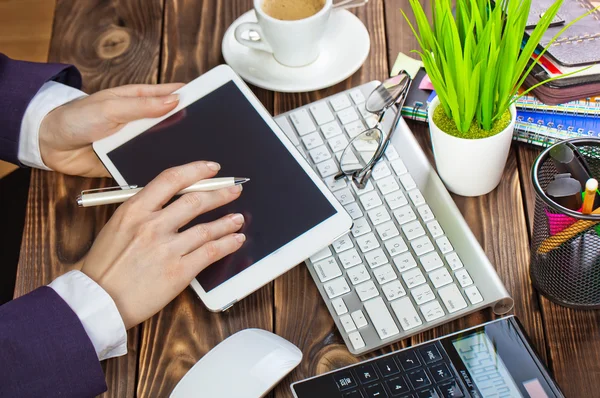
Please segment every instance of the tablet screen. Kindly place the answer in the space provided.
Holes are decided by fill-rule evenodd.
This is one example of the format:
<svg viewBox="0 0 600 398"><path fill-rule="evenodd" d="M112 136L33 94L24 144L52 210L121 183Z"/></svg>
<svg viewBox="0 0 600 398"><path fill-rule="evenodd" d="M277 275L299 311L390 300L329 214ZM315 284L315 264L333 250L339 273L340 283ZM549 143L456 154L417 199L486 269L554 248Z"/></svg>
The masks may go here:
<svg viewBox="0 0 600 398"><path fill-rule="evenodd" d="M251 181L244 185L241 197L232 203L200 216L185 228L198 223L211 221L230 213L238 212L244 214L245 222L241 232L246 234L247 240L239 251L208 267L196 277L204 290L208 292L327 219L337 212L234 83L230 81L157 125L107 154L128 184L144 186L165 169L198 160L211 160L220 163L222 167L218 175L224 177L248 177Z"/></svg>

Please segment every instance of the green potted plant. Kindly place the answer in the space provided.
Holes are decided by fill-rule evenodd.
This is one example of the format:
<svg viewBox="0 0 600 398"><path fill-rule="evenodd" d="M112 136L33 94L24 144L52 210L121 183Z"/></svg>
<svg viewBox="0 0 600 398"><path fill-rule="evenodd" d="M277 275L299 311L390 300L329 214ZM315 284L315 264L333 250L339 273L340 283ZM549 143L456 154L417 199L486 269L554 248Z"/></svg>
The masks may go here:
<svg viewBox="0 0 600 398"><path fill-rule="evenodd" d="M498 0L495 4L488 0L457 0L454 15L452 8L452 0L433 0L432 5L433 18L431 24L418 0L409 0L416 22L419 34L402 11L420 45L420 55L437 95L428 110L429 124L437 170L449 190L462 196L478 196L490 192L499 184L508 155L516 118L515 95L533 65L528 69L529 61L541 38L562 4L562 0L556 1L543 15L523 47L523 41L531 0ZM569 24L557 36L570 26Z"/></svg>

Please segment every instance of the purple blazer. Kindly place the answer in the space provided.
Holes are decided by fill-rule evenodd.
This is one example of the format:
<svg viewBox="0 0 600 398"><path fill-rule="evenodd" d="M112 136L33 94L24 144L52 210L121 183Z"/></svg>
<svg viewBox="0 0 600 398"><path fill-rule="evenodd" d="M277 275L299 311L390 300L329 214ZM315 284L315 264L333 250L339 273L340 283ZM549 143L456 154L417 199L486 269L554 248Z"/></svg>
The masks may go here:
<svg viewBox="0 0 600 398"><path fill-rule="evenodd" d="M41 287L0 307L0 397L86 397L95 396L107 390L102 369L94 348L79 319L63 299L51 287ZM81 87L81 76L73 66L54 64L39 64L12 60L0 53L0 159L18 164L18 146L21 122L28 104L45 82L55 80L76 87Z"/></svg>

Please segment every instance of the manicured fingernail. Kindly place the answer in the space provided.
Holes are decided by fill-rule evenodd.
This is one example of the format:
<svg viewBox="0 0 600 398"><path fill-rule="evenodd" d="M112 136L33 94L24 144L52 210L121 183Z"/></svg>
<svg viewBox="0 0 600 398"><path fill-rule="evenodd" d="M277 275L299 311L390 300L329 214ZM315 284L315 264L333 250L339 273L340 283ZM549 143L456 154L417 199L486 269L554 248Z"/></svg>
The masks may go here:
<svg viewBox="0 0 600 398"><path fill-rule="evenodd" d="M242 214L237 213L232 215L231 218L234 223L238 225L242 225L244 222L244 218Z"/></svg>
<svg viewBox="0 0 600 398"><path fill-rule="evenodd" d="M242 189L242 185L236 185L234 186L229 188L229 191L234 194L241 192L243 188Z"/></svg>
<svg viewBox="0 0 600 398"><path fill-rule="evenodd" d="M220 170L221 167L220 164L213 162L206 162L206 166L210 169L214 171L216 171Z"/></svg>
<svg viewBox="0 0 600 398"><path fill-rule="evenodd" d="M168 96L165 99L164 103L165 105L174 103L179 101L179 95L177 94L172 94Z"/></svg>
<svg viewBox="0 0 600 398"><path fill-rule="evenodd" d="M238 233L240 234L235 234L235 238L237 242L242 243L246 240L246 236L244 234Z"/></svg>

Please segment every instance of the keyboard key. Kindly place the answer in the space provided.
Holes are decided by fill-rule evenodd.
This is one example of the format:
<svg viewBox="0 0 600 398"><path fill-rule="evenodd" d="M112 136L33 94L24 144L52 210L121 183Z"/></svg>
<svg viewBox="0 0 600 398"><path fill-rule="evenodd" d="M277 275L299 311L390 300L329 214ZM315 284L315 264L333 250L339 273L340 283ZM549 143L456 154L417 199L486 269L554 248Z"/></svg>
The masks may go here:
<svg viewBox="0 0 600 398"><path fill-rule="evenodd" d="M399 280L395 280L382 286L383 293L389 301L391 301L406 295L406 292L403 287Z"/></svg>
<svg viewBox="0 0 600 398"><path fill-rule="evenodd" d="M419 206L426 203L424 198L422 194L418 189L415 189L411 191L410 190L409 195L414 206Z"/></svg>
<svg viewBox="0 0 600 398"><path fill-rule="evenodd" d="M360 89L354 89L349 92L350 96L355 104L358 105L364 102L365 102L365 98L363 94Z"/></svg>
<svg viewBox="0 0 600 398"><path fill-rule="evenodd" d="M341 110L351 106L352 105L349 99L346 94L339 94L329 100L330 105L331 105L335 112L337 112Z"/></svg>
<svg viewBox="0 0 600 398"><path fill-rule="evenodd" d="M365 301L370 299L379 295L377 288L373 282L370 280L360 284L355 287L357 293L361 301Z"/></svg>
<svg viewBox="0 0 600 398"><path fill-rule="evenodd" d="M337 180L335 180L334 176L331 176L327 178L326 177L325 182L330 190L330 191L334 192L343 188L347 187L347 183L345 178L341 178Z"/></svg>
<svg viewBox="0 0 600 398"><path fill-rule="evenodd" d="M377 297L364 303L364 307L368 314L379 336L382 340L393 336L399 334L399 330L388 309L381 297Z"/></svg>
<svg viewBox="0 0 600 398"><path fill-rule="evenodd" d="M372 269L380 266L388 262L388 259L384 252L381 248L377 248L377 249L370 251L369 252L365 254L365 259L366 261Z"/></svg>
<svg viewBox="0 0 600 398"><path fill-rule="evenodd" d="M415 182L411 176L411 175L406 173L401 175L400 176L400 181L405 190L408 191L417 187Z"/></svg>
<svg viewBox="0 0 600 398"><path fill-rule="evenodd" d="M483 298L478 289L476 286L470 286L466 288L465 289L465 293L471 303L472 304L476 304L483 301Z"/></svg>
<svg viewBox="0 0 600 398"><path fill-rule="evenodd" d="M443 235L444 233L438 221L434 220L435 221L428 222L427 225L429 231L434 239L438 237Z"/></svg>
<svg viewBox="0 0 600 398"><path fill-rule="evenodd" d="M470 276L467 270L463 268L461 269L460 269L455 272L455 276L463 288L465 287L473 284L473 281Z"/></svg>
<svg viewBox="0 0 600 398"><path fill-rule="evenodd" d="M366 396L368 398L386 398L389 396L388 395L384 388L382 384L377 383L368 386L365 388Z"/></svg>
<svg viewBox="0 0 600 398"><path fill-rule="evenodd" d="M397 159L390 162L390 163L396 175L400 176L406 173L407 173L407 169L401 159ZM388 159L391 160L393 159Z"/></svg>
<svg viewBox="0 0 600 398"><path fill-rule="evenodd" d="M341 124L345 125L352 122L359 120L359 116L355 109L353 107L349 107L337 112L337 115L341 123Z"/></svg>
<svg viewBox="0 0 600 398"><path fill-rule="evenodd" d="M421 236L425 235L425 231L423 227L419 221L413 221L402 226L402 230L404 234L408 240L412 240Z"/></svg>
<svg viewBox="0 0 600 398"><path fill-rule="evenodd" d="M338 253L339 253L352 248L353 244L351 239L348 234L347 234L339 238L335 241L334 241L332 245L337 254Z"/></svg>
<svg viewBox="0 0 600 398"><path fill-rule="evenodd" d="M364 398L362 394L359 390L356 390L345 393L344 392L343 398ZM352 332L355 333L357 332Z"/></svg>
<svg viewBox="0 0 600 398"><path fill-rule="evenodd" d="M387 221L391 219L390 215L387 210L384 206L380 206L380 207L375 208L368 211L367 213L373 225L377 225Z"/></svg>
<svg viewBox="0 0 600 398"><path fill-rule="evenodd" d="M306 135L302 137L302 141L304 145L307 150L310 150L324 144L323 140L318 132L314 132Z"/></svg>
<svg viewBox="0 0 600 398"><path fill-rule="evenodd" d="M385 195L389 193L400 189L400 187L396 181L395 177L393 176L389 176L384 178L383 178L376 182L376 184L379 189L383 195Z"/></svg>
<svg viewBox="0 0 600 398"><path fill-rule="evenodd" d="M276 122L285 134L290 140L293 144L295 146L301 145L295 132L291 126L287 118L288 117L282 116L284 117L279 117L275 119Z"/></svg>
<svg viewBox="0 0 600 398"><path fill-rule="evenodd" d="M443 236L443 237L436 239L436 242L440 251L444 254L451 252L453 248L450 242L447 237Z"/></svg>
<svg viewBox="0 0 600 398"><path fill-rule="evenodd" d="M355 220L363 216L363 215L362 211L357 203L354 202L344 206L346 210L351 217L351 218Z"/></svg>
<svg viewBox="0 0 600 398"><path fill-rule="evenodd" d="M365 344L359 331L354 331L356 332L349 333L348 336L349 340L350 340L352 345L355 350L358 350L365 347Z"/></svg>
<svg viewBox="0 0 600 398"><path fill-rule="evenodd" d="M351 314L353 320L357 328L362 328L368 325L368 323L362 311L361 310L357 310Z"/></svg>
<svg viewBox="0 0 600 398"><path fill-rule="evenodd" d="M452 276L448 272L445 267L433 271L429 273L429 277L432 283L436 289L449 284L453 282Z"/></svg>
<svg viewBox="0 0 600 398"><path fill-rule="evenodd" d="M387 380L386 383L389 390L393 396L398 396L402 394L406 393L411 390L402 376L400 376Z"/></svg>
<svg viewBox="0 0 600 398"><path fill-rule="evenodd" d="M346 205L355 201L355 200L354 196L349 188L344 188L344 189L334 192L334 195L339 202L343 205Z"/></svg>
<svg viewBox="0 0 600 398"><path fill-rule="evenodd" d="M306 108L302 108L296 111L295 111L290 114L290 118L298 133L298 135L303 136L316 130L316 127L312 121L310 117Z"/></svg>
<svg viewBox="0 0 600 398"><path fill-rule="evenodd" d="M421 306L420 309L426 321L429 322L439 318L445 315L445 313L438 301L434 300Z"/></svg>
<svg viewBox="0 0 600 398"><path fill-rule="evenodd" d="M328 140L328 143L333 153L334 152L340 152L340 153L348 146L349 142L347 138L343 135L338 135Z"/></svg>
<svg viewBox="0 0 600 398"><path fill-rule="evenodd" d="M372 209L383 204L379 194L375 191L372 191L359 196L360 200L360 201L363 206L367 211Z"/></svg>
<svg viewBox="0 0 600 398"><path fill-rule="evenodd" d="M356 120L352 122L345 125L344 128L351 140L357 136L361 133L367 130L366 129L366 128L361 120Z"/></svg>
<svg viewBox="0 0 600 398"><path fill-rule="evenodd" d="M385 242L385 246L390 256L395 256L404 252L408 250L408 248L402 237L398 236Z"/></svg>
<svg viewBox="0 0 600 398"><path fill-rule="evenodd" d="M403 273L402 274L403 279L407 287L411 289L426 282L426 280L421 271L421 270L417 268L413 268Z"/></svg>
<svg viewBox="0 0 600 398"><path fill-rule="evenodd" d="M358 384L353 375L351 371L341 371L343 372L338 372L333 375L338 389L342 391L347 390L354 388L358 386Z"/></svg>
<svg viewBox="0 0 600 398"><path fill-rule="evenodd" d="M416 267L417 264L414 258L410 252L406 252L397 256L393 258L394 263L399 272L404 272Z"/></svg>
<svg viewBox="0 0 600 398"><path fill-rule="evenodd" d="M379 236L382 240L386 240L390 239L399 235L399 232L397 228L394 223L395 222L390 221L385 223L384 223L377 226L376 229Z"/></svg>
<svg viewBox="0 0 600 398"><path fill-rule="evenodd" d="M380 372L384 378L391 376L400 372L400 370L398 366L395 362L392 356L386 356L388 357L381 358L376 361L377 366Z"/></svg>
<svg viewBox="0 0 600 398"><path fill-rule="evenodd" d="M355 220L352 229L352 233L355 238L363 235L369 232L371 232L371 228L366 218L362 217Z"/></svg>
<svg viewBox="0 0 600 398"><path fill-rule="evenodd" d="M324 284L323 287L327 294L330 299L334 298L347 293L350 292L350 288L347 283L344 277L340 277Z"/></svg>
<svg viewBox="0 0 600 398"><path fill-rule="evenodd" d="M439 361L443 358L435 344L430 344L419 347L418 350L426 365L428 365Z"/></svg>
<svg viewBox="0 0 600 398"><path fill-rule="evenodd" d="M404 370L405 371L409 371L418 367L421 366L420 360L417 356L416 351L411 348L400 352L396 356L396 358Z"/></svg>
<svg viewBox="0 0 600 398"><path fill-rule="evenodd" d="M435 299L435 295L428 284L423 284L411 290L411 293L417 305L420 305L429 301Z"/></svg>
<svg viewBox="0 0 600 398"><path fill-rule="evenodd" d="M322 178L325 178L333 175L338 173L338 168L336 163L334 159L330 159L316 165L319 172Z"/></svg>
<svg viewBox="0 0 600 398"><path fill-rule="evenodd" d="M353 321L351 316L347 314L340 316L340 321L346 333L349 333L357 329Z"/></svg>
<svg viewBox="0 0 600 398"><path fill-rule="evenodd" d="M380 161L373 167L371 176L376 180L380 180L380 179L391 175L391 171L385 162L381 161Z"/></svg>
<svg viewBox="0 0 600 398"><path fill-rule="evenodd" d="M361 258L356 249L352 248L353 249L347 250L339 254L338 257L342 265L345 269L352 267L361 263Z"/></svg>
<svg viewBox="0 0 600 398"><path fill-rule="evenodd" d="M409 297L406 296L392 302L391 306L400 324L404 331L409 330L421 325L422 322ZM405 366L403 363L403 367L407 370Z"/></svg>
<svg viewBox="0 0 600 398"><path fill-rule="evenodd" d="M373 233L371 232L357 238L356 239L357 244L362 252L365 253L369 251L377 248L380 246L379 242Z"/></svg>
<svg viewBox="0 0 600 398"><path fill-rule="evenodd" d="M393 161L399 158L399 156L396 150L393 145L389 144L386 149L385 154L386 157L389 162Z"/></svg>
<svg viewBox="0 0 600 398"><path fill-rule="evenodd" d="M335 258L330 257L320 261L314 264L314 268L321 282L325 282L340 276L343 275L339 267Z"/></svg>
<svg viewBox="0 0 600 398"><path fill-rule="evenodd" d="M450 381L452 382L445 383L439 386L440 391L442 392L443 398L460 398L464 397L464 395L461 390L460 388L455 381Z"/></svg>
<svg viewBox="0 0 600 398"><path fill-rule="evenodd" d="M332 255L332 253L329 247L329 245L312 256L310 257L310 261L313 263L323 259Z"/></svg>
<svg viewBox="0 0 600 398"><path fill-rule="evenodd" d="M420 215L424 222L426 222L430 221L434 219L434 217L433 213L428 205L424 205L422 206L421 206L417 209Z"/></svg>
<svg viewBox="0 0 600 398"><path fill-rule="evenodd" d="M439 394L437 392L435 389L426 389L428 390L423 390L418 392L417 394L417 398L440 398Z"/></svg>
<svg viewBox="0 0 600 398"><path fill-rule="evenodd" d="M335 120L334 116L330 110L326 102L325 101L322 101L311 104L309 107L311 113L318 125L322 125Z"/></svg>
<svg viewBox="0 0 600 398"><path fill-rule="evenodd" d="M393 211L393 213L395 217L399 224L404 224L411 221L416 220L416 216L414 212L410 206L404 206Z"/></svg>
<svg viewBox="0 0 600 398"><path fill-rule="evenodd" d="M424 369L418 369L410 372L407 376L411 384L414 389L419 389L431 385L431 382Z"/></svg>
<svg viewBox="0 0 600 398"><path fill-rule="evenodd" d="M348 312L348 310L342 298L336 298L331 301L332 306L335 310L337 315L342 315Z"/></svg>
<svg viewBox="0 0 600 398"><path fill-rule="evenodd" d="M370 275L366 268L364 264L360 264L347 270L347 275L353 285L355 285L370 279Z"/></svg>
<svg viewBox="0 0 600 398"><path fill-rule="evenodd" d="M438 253L434 251L420 257L419 260L426 272L429 272L435 269L439 268L443 266L443 262L440 257Z"/></svg>
<svg viewBox="0 0 600 398"><path fill-rule="evenodd" d="M367 183L364 188L361 189L357 187L357 185L353 183L351 185L354 190L358 195L362 195L366 193L374 190L374 187L372 181L369 179Z"/></svg>
<svg viewBox="0 0 600 398"><path fill-rule="evenodd" d="M410 242L412 247L418 257L426 253L433 251L434 249L433 245L430 239L426 236L422 236L422 237L415 239Z"/></svg>
<svg viewBox="0 0 600 398"><path fill-rule="evenodd" d="M321 145L321 146L315 148L309 151L309 153L312 159L315 164L320 163L326 160L331 159L331 154L325 145Z"/></svg>
<svg viewBox="0 0 600 398"><path fill-rule="evenodd" d="M440 363L440 364L430 367L429 369L435 383L438 383L453 377L453 375L450 371L445 363Z"/></svg>
<svg viewBox="0 0 600 398"><path fill-rule="evenodd" d="M408 202L404 194L401 190L398 190L393 192L386 195L385 194L385 199L389 207L393 210L408 204Z"/></svg>
<svg viewBox="0 0 600 398"><path fill-rule="evenodd" d="M328 140L335 136L342 134L343 132L337 121L334 121L321 126L321 133L322 131L324 137Z"/></svg>
<svg viewBox="0 0 600 398"><path fill-rule="evenodd" d="M393 280L397 279L397 275L391 265L387 264L377 268L373 271L373 275L380 285L384 285L384 284Z"/></svg>
<svg viewBox="0 0 600 398"><path fill-rule="evenodd" d="M456 270L463 267L463 264L459 257L457 253L454 252L449 254L445 255L446 261L452 270Z"/></svg>

